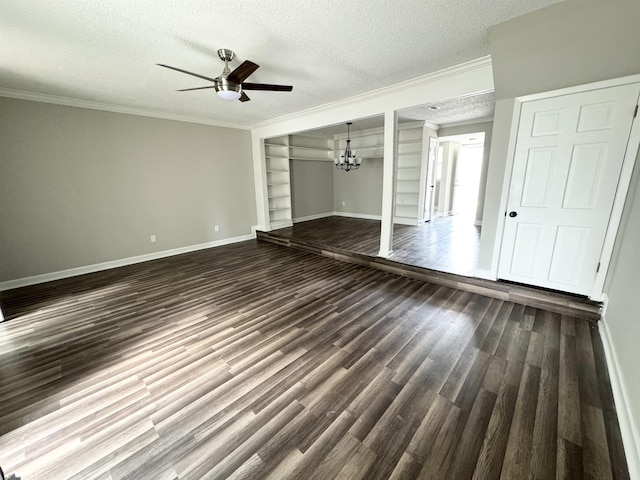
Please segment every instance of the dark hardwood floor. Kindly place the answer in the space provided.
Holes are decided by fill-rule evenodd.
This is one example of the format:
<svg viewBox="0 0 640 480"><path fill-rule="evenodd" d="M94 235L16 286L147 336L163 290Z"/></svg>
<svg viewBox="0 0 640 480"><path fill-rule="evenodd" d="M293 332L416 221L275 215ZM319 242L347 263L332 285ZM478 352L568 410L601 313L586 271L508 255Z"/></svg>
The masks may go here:
<svg viewBox="0 0 640 480"><path fill-rule="evenodd" d="M251 241L1 293L0 304L7 319L0 327L0 467L24 479L301 479L411 479L628 478L601 342L596 328L588 321L395 275L267 243Z"/></svg>
<svg viewBox="0 0 640 480"><path fill-rule="evenodd" d="M458 215L438 218L430 222L416 226L394 224L393 254L390 259L404 264L472 277L477 267L479 248L480 230L468 216ZM333 216L297 223L290 227L274 230L272 233L280 236L346 250L362 254L374 256L379 253L380 231L380 221Z"/></svg>

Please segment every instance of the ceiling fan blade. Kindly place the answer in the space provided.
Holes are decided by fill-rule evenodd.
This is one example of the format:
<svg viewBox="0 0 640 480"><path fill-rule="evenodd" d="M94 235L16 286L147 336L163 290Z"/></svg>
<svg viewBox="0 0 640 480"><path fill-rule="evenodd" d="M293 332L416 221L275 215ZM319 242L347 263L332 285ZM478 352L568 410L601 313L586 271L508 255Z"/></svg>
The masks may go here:
<svg viewBox="0 0 640 480"><path fill-rule="evenodd" d="M216 87L214 86L207 86L203 87L200 87L184 89L176 90L177 91L188 91L206 89L211 89Z"/></svg>
<svg viewBox="0 0 640 480"><path fill-rule="evenodd" d="M253 72L259 68L260 66L250 61L246 60L229 74L227 76L227 80L238 84L242 83L245 79L249 77Z"/></svg>
<svg viewBox="0 0 640 480"><path fill-rule="evenodd" d="M245 102L250 100L250 97L247 96L246 93L242 92L240 97L239 100L241 102Z"/></svg>
<svg viewBox="0 0 640 480"><path fill-rule="evenodd" d="M281 85L268 84L250 83L243 83L241 88L248 90L253 90L276 91L292 91L293 86Z"/></svg>
<svg viewBox="0 0 640 480"><path fill-rule="evenodd" d="M197 77L206 80L213 82L217 81L213 78L212 78L195 73L191 72L178 68L163 64L156 64L159 66L177 71L183 73Z"/></svg>

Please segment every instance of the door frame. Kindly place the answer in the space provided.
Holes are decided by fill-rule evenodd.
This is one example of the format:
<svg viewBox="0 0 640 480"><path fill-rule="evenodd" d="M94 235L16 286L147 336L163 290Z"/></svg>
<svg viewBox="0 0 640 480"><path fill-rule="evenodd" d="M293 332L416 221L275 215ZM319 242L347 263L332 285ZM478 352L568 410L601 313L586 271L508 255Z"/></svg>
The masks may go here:
<svg viewBox="0 0 640 480"><path fill-rule="evenodd" d="M494 252L491 273L494 278L498 280L498 269L499 265L505 226L505 217L515 155L516 140L519 128L520 116L523 103L584 92L636 83L640 83L640 75L633 75L624 77L518 97L515 98L507 154L499 211L505 215L498 215L498 221L493 251ZM636 116L633 122L623 161L620 177L614 200L609 223L606 232L600 258L600 267L596 275L589 298L596 301L604 301L604 285L609 270L616 238L618 232L636 158L640 152L640 116Z"/></svg>
<svg viewBox="0 0 640 480"><path fill-rule="evenodd" d="M422 182L421 187L424 198L424 202L421 202L422 214L423 221L428 222L432 221L434 216L435 177L435 168L438 144L438 138L430 135L426 136L429 138L426 143L423 136L423 144L426 148L426 168L425 177ZM433 156L432 153L432 143L433 145Z"/></svg>

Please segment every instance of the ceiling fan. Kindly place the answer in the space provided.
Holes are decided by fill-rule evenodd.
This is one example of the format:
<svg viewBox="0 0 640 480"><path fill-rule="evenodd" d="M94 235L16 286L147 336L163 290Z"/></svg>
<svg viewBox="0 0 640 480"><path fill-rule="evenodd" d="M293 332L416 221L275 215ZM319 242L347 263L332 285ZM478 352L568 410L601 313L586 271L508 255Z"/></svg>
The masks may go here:
<svg viewBox="0 0 640 480"><path fill-rule="evenodd" d="M254 83L244 82L248 77L259 68L259 65L247 60L232 71L228 68L228 62L232 60L235 55L233 51L228 49L219 49L217 53L220 59L224 61L225 65L222 72L218 77L214 78L209 77L164 64L156 64L159 66L197 77L214 83L215 85L177 90L178 91L187 91L214 88L220 98L230 101L237 100L244 102L251 100L243 90L284 91L292 91L293 86L268 84Z"/></svg>

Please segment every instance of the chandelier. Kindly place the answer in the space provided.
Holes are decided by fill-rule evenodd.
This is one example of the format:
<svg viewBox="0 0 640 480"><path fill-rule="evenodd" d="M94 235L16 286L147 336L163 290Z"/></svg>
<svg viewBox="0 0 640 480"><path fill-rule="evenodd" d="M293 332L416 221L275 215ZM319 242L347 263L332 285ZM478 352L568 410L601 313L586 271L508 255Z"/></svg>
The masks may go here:
<svg viewBox="0 0 640 480"><path fill-rule="evenodd" d="M352 152L350 144L351 141L350 138L349 128L352 122L347 122L347 127L348 131L347 136L346 145L345 149L343 153L340 157L336 157L334 161L336 167L343 170L347 172L353 169L357 169L361 166L362 159L356 157L356 151Z"/></svg>

